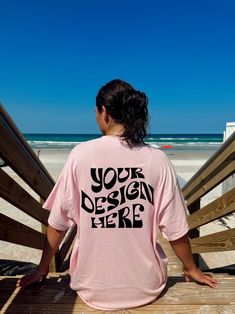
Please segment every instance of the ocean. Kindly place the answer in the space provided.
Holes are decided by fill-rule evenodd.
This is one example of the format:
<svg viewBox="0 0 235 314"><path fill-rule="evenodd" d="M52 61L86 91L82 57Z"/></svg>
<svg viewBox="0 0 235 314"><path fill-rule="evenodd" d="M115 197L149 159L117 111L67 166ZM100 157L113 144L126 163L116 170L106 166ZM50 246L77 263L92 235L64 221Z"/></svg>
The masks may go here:
<svg viewBox="0 0 235 314"><path fill-rule="evenodd" d="M154 147L158 147L166 149L183 150L215 150L219 148L223 141L223 134L150 134L145 138L145 142L149 144ZM42 149L44 148L49 149L70 149L82 142L100 137L100 134L24 134L26 139L33 149Z"/></svg>

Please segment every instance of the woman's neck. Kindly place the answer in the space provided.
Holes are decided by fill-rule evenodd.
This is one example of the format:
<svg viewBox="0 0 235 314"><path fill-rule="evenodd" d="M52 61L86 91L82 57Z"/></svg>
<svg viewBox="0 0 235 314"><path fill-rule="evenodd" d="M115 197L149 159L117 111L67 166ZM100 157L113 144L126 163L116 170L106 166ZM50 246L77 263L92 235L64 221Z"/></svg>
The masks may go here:
<svg viewBox="0 0 235 314"><path fill-rule="evenodd" d="M105 130L104 134L108 136L122 136L124 131L124 129L123 125L119 124L112 124L114 125L110 125L107 129L108 130Z"/></svg>

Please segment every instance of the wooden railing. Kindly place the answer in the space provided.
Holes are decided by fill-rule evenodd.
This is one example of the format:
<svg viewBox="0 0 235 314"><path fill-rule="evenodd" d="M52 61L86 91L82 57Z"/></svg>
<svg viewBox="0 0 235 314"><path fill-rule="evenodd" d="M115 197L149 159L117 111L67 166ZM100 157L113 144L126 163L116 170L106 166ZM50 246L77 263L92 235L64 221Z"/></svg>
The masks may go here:
<svg viewBox="0 0 235 314"><path fill-rule="evenodd" d="M200 236L200 232L198 228L218 219L235 212L235 187L228 191L218 198L205 206L201 208L201 198L223 182L235 172L235 131L218 150L198 171L187 183L182 189L185 200L186 200L189 212L188 220L190 229L191 244L193 253L200 253L224 251L230 251L235 249L235 228L203 236Z"/></svg>
<svg viewBox="0 0 235 314"><path fill-rule="evenodd" d="M0 196L20 210L29 215L38 221L44 226L47 226L48 212L42 208L43 201L46 200L54 185L54 181L31 147L29 145L1 104L0 105L0 159ZM201 198L221 183L235 172L235 132L206 163L199 170L182 189L184 197L187 202L189 213L188 220L190 228L190 236L193 253L211 252L233 250L235 249L235 228L204 236L200 236L200 232L198 228L215 220L235 212L235 187L209 204L201 208ZM14 243L38 249L43 249L45 238L45 227L43 228L44 232L40 232L15 220L0 213L0 240ZM59 271L64 268L65 263L70 257L72 245L76 232L76 226L67 233L67 234L55 257L55 267L51 266L50 271ZM24 189L11 177L3 170L6 165L12 168L16 174L24 180L38 196L38 201Z"/></svg>
<svg viewBox="0 0 235 314"><path fill-rule="evenodd" d="M53 179L35 153L16 126L15 124L2 105L0 103L0 156L1 160L0 167L0 196L7 201L42 224L42 232L35 230L28 226L1 213L0 214L0 240L22 245L33 248L42 250L44 246L46 226L48 225L48 211L42 208L42 204L46 199L50 193L55 183ZM50 267L50 271L59 271L63 266L64 261L70 252L71 245L76 232L76 227L73 230L69 231L61 247L56 254L55 265ZM28 185L38 196L38 201L17 183L8 173L3 170L5 166L9 166L19 177L25 181Z"/></svg>

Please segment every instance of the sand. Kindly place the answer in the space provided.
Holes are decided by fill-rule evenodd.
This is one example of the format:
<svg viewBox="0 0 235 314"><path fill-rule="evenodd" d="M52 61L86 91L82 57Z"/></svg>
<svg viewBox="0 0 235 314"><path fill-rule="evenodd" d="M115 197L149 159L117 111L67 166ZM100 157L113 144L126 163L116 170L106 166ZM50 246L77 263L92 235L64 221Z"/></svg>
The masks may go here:
<svg viewBox="0 0 235 314"><path fill-rule="evenodd" d="M200 151L194 150L190 151L186 150L168 150L167 153L176 171L181 188L194 174L208 159L215 151L209 150ZM35 263L39 263L42 251L1 241L0 240L0 245L1 259L17 260ZM55 180L57 179L69 154L69 150L65 149L56 150L40 149L40 158L44 165ZM41 225L36 221L2 199L0 199L0 212L36 230L41 230ZM219 253L212 253L202 254L202 256L209 268L221 267L227 265L234 264L235 258L235 252L223 252ZM235 217L230 215L227 219L223 218L223 219L200 228L200 234L203 235L230 228L235 227ZM222 191L222 187L220 185L206 196L202 200L202 205L205 205L221 195ZM37 199L39 197L10 169L5 166L4 170L8 173Z"/></svg>

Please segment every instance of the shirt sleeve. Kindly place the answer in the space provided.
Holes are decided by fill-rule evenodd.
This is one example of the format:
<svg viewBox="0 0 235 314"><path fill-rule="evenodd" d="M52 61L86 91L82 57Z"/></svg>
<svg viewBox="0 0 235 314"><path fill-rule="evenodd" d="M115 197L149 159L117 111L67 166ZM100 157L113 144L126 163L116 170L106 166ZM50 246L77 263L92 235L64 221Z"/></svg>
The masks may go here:
<svg viewBox="0 0 235 314"><path fill-rule="evenodd" d="M163 165L163 169L160 186L156 190L157 222L160 230L164 237L169 241L173 241L178 239L183 236L187 233L189 229L187 221L186 213L187 209L178 181L176 177L175 171L170 161L166 160L165 164Z"/></svg>
<svg viewBox="0 0 235 314"><path fill-rule="evenodd" d="M58 230L64 231L68 229L74 225L74 219L72 202L71 201L73 197L74 193L75 186L73 170L73 165L71 153L54 187L49 196L43 205L43 208L50 210L50 212L48 220L48 224Z"/></svg>
<svg viewBox="0 0 235 314"><path fill-rule="evenodd" d="M169 241L173 241L178 239L183 236L187 233L189 229L186 216L186 206L183 200L182 194L179 187L178 182L175 186L174 192L172 197L167 206L163 209L162 210L159 216L159 227L164 237Z"/></svg>

